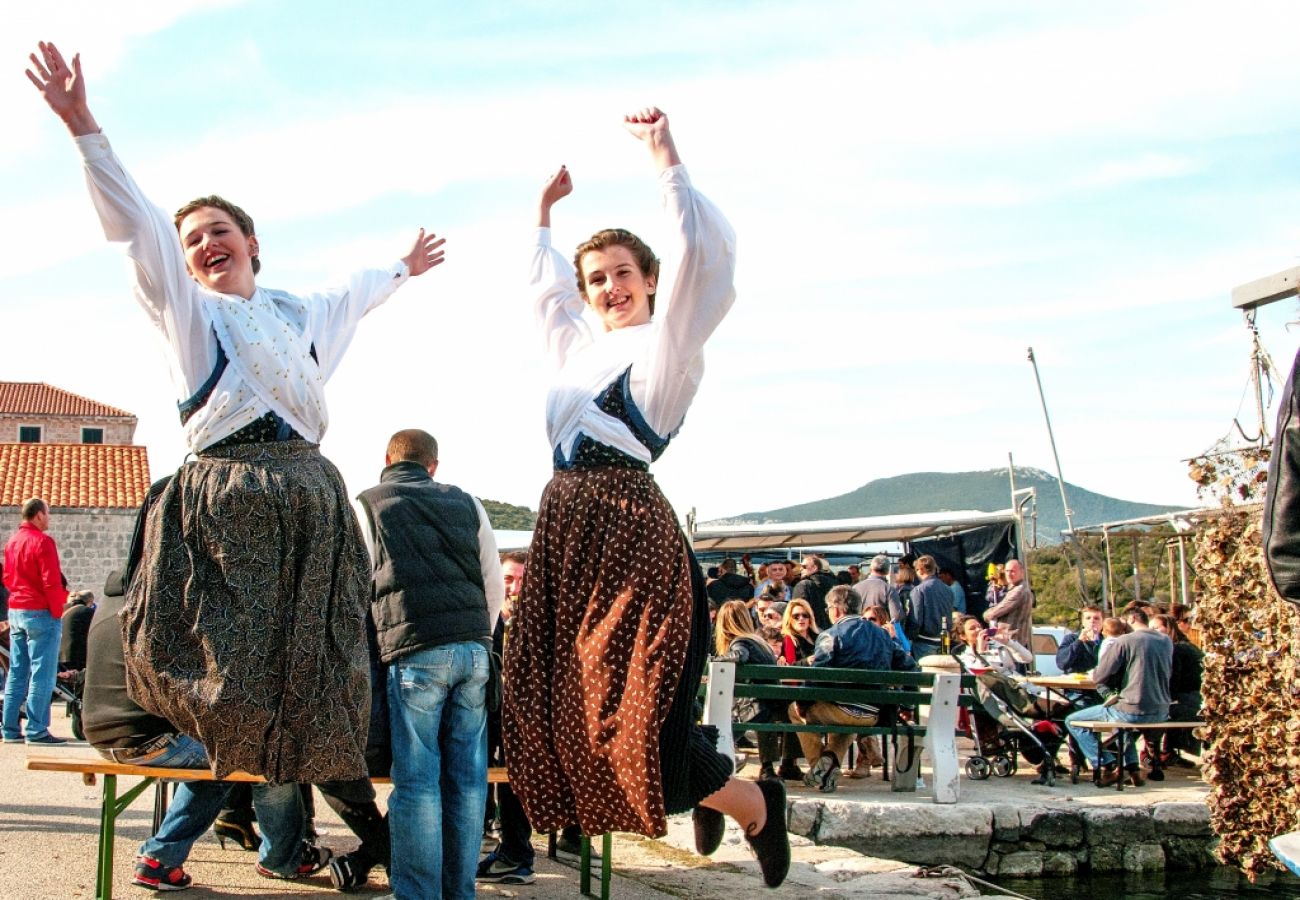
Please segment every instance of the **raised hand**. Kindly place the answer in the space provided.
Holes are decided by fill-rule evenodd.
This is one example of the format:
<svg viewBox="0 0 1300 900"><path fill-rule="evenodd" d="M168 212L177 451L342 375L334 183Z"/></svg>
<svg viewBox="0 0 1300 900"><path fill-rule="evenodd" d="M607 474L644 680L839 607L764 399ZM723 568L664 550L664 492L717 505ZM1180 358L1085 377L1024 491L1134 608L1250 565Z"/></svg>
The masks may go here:
<svg viewBox="0 0 1300 900"><path fill-rule="evenodd" d="M88 107L84 79L81 68L79 54L74 55L70 68L57 48L53 43L39 42L38 52L28 55L34 68L24 70L27 76L44 98L48 106L67 126L72 133L77 136L99 132L99 127Z"/></svg>
<svg viewBox="0 0 1300 900"><path fill-rule="evenodd" d="M647 145L658 168L662 169L681 164L671 133L667 114L656 107L647 107L628 114L623 117L623 125L627 131Z"/></svg>
<svg viewBox="0 0 1300 900"><path fill-rule="evenodd" d="M545 183L539 201L539 225L543 227L550 227L550 210L555 203L572 192L573 188L572 178L566 167L562 165L559 170L549 177Z"/></svg>
<svg viewBox="0 0 1300 900"><path fill-rule="evenodd" d="M402 258L408 268L410 276L414 277L422 274L445 261L445 252L441 248L445 243L445 238L438 238L434 233L426 234L425 230L421 228L410 252Z"/></svg>

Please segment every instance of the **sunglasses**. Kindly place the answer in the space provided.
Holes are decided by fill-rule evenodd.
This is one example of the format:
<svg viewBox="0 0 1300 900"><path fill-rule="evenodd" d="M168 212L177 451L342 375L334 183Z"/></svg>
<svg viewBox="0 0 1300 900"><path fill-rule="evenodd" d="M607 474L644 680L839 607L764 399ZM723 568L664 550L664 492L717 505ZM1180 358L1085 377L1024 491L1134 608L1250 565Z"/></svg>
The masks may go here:
<svg viewBox="0 0 1300 900"><path fill-rule="evenodd" d="M791 615L793 619L810 620L811 616L805 613L795 613Z"/></svg>

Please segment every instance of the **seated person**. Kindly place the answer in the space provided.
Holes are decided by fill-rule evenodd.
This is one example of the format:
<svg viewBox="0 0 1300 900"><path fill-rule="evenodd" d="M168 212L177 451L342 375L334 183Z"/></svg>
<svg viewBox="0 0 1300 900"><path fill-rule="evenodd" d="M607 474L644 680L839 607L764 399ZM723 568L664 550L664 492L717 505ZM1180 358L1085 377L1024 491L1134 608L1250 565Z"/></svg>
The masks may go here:
<svg viewBox="0 0 1300 900"><path fill-rule="evenodd" d="M1064 674L1088 673L1096 667L1099 649L1103 638L1101 627L1104 615L1102 610L1094 605L1086 605L1080 611L1081 627L1077 633L1066 635L1056 654L1056 664Z"/></svg>
<svg viewBox="0 0 1300 900"><path fill-rule="evenodd" d="M959 619L953 637L962 644L959 658L967 669L989 668L1007 674L1017 673L1019 664L1030 664L1034 661L1032 652L1011 637L1011 625L1003 621L993 628L985 628L976 616L964 616Z"/></svg>
<svg viewBox="0 0 1300 900"><path fill-rule="evenodd" d="M835 586L826 596L828 614L832 625L817 636L812 665L873 670L916 671L918 665L881 629L860 616L860 597L848 586ZM852 742L852 734L827 734L824 748L820 734L800 732L799 737L806 758L812 765L804 779L805 784L826 793L835 792L840 772L840 767ZM876 726L880 711L872 705L816 701L810 704L796 703L789 707L790 720L799 724L861 725L865 728Z"/></svg>
<svg viewBox="0 0 1300 900"><path fill-rule="evenodd" d="M732 600L723 604L719 612L715 630L715 659L735 661L739 665L777 665L777 659L769 643L754 626L748 609L744 601ZM737 698L733 703L732 717L734 721L763 723L789 721L785 714L786 704L782 701L766 701L749 698ZM781 757L781 734L774 732L762 731L757 734L760 763L759 779L778 779L775 766Z"/></svg>

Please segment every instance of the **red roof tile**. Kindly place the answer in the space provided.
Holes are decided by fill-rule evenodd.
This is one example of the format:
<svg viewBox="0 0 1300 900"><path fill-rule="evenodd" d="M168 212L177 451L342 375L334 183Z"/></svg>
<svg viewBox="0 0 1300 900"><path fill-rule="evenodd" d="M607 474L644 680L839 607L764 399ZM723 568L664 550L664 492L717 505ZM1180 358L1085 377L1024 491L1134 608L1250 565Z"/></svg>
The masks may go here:
<svg viewBox="0 0 1300 900"><path fill-rule="evenodd" d="M44 383L18 382L0 382L0 414L8 414L109 417L135 418L133 414Z"/></svg>
<svg viewBox="0 0 1300 900"><path fill-rule="evenodd" d="M146 447L124 445L0 443L0 506L18 506L31 497L41 497L52 507L95 508L136 508L142 503L150 481Z"/></svg>

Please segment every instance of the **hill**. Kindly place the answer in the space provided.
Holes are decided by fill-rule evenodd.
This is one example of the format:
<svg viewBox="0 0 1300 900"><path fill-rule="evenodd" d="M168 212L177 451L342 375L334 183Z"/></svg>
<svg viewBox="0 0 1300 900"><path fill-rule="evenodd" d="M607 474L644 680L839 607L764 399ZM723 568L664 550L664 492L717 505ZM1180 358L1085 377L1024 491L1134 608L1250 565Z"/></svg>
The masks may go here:
<svg viewBox="0 0 1300 900"><path fill-rule="evenodd" d="M949 473L921 472L874 480L850 492L837 496L773 510L746 513L710 524L803 521L960 510L997 511L1011 506L1007 468L984 471ZM1077 527L1153 515L1182 508L1122 500L1096 493L1065 482ZM1057 543L1067 526L1056 477L1040 469L1016 467L1017 488L1036 488L1038 516L1038 538L1040 543Z"/></svg>
<svg viewBox="0 0 1300 900"><path fill-rule="evenodd" d="M483 498L482 502L490 523L494 528L526 531L533 529L536 519L536 513L529 508Z"/></svg>

